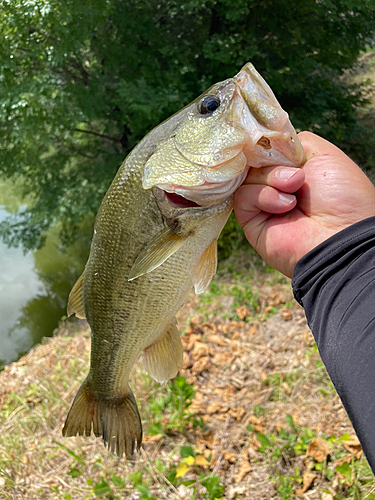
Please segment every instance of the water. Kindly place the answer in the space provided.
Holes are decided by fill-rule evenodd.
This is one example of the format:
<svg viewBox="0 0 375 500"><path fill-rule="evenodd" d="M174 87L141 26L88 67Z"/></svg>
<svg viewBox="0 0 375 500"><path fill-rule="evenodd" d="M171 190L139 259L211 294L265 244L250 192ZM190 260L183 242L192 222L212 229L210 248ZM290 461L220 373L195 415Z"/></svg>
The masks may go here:
<svg viewBox="0 0 375 500"><path fill-rule="evenodd" d="M83 227L82 235L76 243L66 249L61 248L57 228L53 228L47 235L46 245L40 250L24 254L21 248L8 248L0 239L0 367L17 359L45 336L51 336L53 331L57 326L62 316L66 315L67 298L72 287L82 271L87 258L92 224L91 219ZM4 206L0 206L0 222L9 214Z"/></svg>

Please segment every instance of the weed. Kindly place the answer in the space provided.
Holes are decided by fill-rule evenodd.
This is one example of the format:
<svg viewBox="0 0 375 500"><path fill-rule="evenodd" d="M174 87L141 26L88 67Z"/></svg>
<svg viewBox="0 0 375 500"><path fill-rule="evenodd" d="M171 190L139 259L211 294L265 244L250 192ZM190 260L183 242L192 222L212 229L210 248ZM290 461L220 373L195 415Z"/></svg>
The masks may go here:
<svg viewBox="0 0 375 500"><path fill-rule="evenodd" d="M168 433L174 431L183 432L193 419L198 426L199 424L193 413L188 411L195 393L193 386L187 383L184 377L178 375L173 381L169 382L164 393L149 401L150 425L148 431L152 435Z"/></svg>
<svg viewBox="0 0 375 500"><path fill-rule="evenodd" d="M366 499L375 500L375 493L373 485L373 474L366 460L363 456L358 460L352 455L350 462L341 460L348 456L342 444L350 439L349 435L345 434L339 438L321 435L318 441L311 428L304 428L295 424L291 415L286 415L287 428L281 428L275 433L266 434L255 433L260 445L258 451L262 453L275 472L271 479L275 483L275 487L282 500L291 500L295 498L295 488L301 488L303 481L303 467L320 477L320 481L329 484L336 476L336 490L335 500L349 499L354 500ZM320 458L312 453L308 454L309 446L313 440L326 443L326 458ZM335 464L335 460L339 460L339 465ZM299 461L299 457L304 459Z"/></svg>
<svg viewBox="0 0 375 500"><path fill-rule="evenodd" d="M292 500L295 498L294 495L294 484L291 477L287 476L283 476L279 474L277 474L276 478L269 478L272 480L276 482L276 488L282 500Z"/></svg>

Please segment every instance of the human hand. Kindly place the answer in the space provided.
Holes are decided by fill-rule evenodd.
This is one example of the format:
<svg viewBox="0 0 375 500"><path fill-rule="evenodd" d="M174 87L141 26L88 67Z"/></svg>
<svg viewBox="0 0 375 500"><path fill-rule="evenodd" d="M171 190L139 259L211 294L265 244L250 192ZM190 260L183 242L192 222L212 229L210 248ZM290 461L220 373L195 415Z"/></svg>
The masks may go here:
<svg viewBox="0 0 375 500"><path fill-rule="evenodd" d="M244 183L236 192L234 198L234 209L238 221L243 228L245 235L249 242L267 263L287 276L292 277L295 265L299 259L315 247L336 233L361 220L375 215L375 187L357 165L337 147L318 136L309 132L303 132L298 135L306 154L307 160L301 169L280 166L251 169Z"/></svg>

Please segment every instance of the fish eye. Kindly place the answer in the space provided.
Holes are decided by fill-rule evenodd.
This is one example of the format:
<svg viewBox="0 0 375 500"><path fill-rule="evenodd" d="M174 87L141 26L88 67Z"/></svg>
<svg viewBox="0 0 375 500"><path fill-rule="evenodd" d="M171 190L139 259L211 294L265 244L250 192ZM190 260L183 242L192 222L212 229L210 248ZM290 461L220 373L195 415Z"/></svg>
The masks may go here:
<svg viewBox="0 0 375 500"><path fill-rule="evenodd" d="M198 110L200 114L210 114L214 112L220 105L220 100L217 96L209 95L203 98L200 102L198 106Z"/></svg>

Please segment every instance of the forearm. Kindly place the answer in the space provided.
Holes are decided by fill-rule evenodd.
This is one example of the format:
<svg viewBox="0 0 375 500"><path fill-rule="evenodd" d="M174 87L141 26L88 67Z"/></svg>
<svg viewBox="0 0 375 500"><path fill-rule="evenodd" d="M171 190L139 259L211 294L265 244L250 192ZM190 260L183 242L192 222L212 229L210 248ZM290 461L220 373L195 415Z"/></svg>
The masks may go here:
<svg viewBox="0 0 375 500"><path fill-rule="evenodd" d="M357 433L373 471L375 471L375 217L362 221L340 232L314 249L302 258L296 265L292 285L296 299L304 307L309 324L314 336L323 361Z"/></svg>

